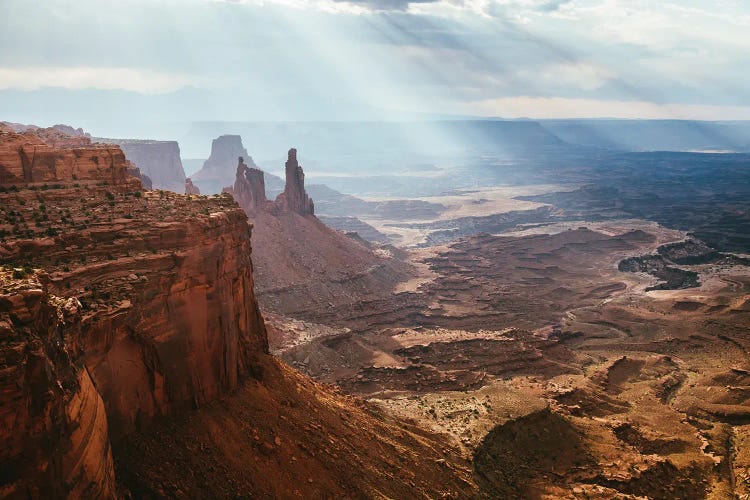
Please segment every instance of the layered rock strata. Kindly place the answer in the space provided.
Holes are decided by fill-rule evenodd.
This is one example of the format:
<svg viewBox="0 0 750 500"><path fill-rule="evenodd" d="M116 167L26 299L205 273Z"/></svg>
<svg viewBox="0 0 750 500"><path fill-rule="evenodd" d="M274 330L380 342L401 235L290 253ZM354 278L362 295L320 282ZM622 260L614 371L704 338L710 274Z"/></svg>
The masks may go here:
<svg viewBox="0 0 750 500"><path fill-rule="evenodd" d="M38 183L51 183L85 181L94 181L107 182L113 185L125 185L139 182L128 174L128 170L134 168L127 161L125 156L119 148L107 145L93 144L86 138L73 137L66 139L55 134L46 134L42 135L31 132L21 133L0 133L0 186L24 185Z"/></svg>
<svg viewBox="0 0 750 500"><path fill-rule="evenodd" d="M95 139L103 143L115 144L120 147L128 160L132 161L151 181L154 188L168 190L180 193L184 192L186 177L181 160L179 144L175 141L137 140L132 139Z"/></svg>
<svg viewBox="0 0 750 500"><path fill-rule="evenodd" d="M253 293L250 230L245 213L228 197L186 197L162 191L142 191L139 180L128 175L129 164L117 146L51 147L32 133L1 133L0 138L0 266L0 334L5 341L0 345L3 435L6 445L0 455L2 496L71 497L110 497L115 493L109 435L115 439L147 426L154 417L198 407L238 387L247 376L259 376L256 359L267 351L265 327Z"/></svg>
<svg viewBox="0 0 750 500"><path fill-rule="evenodd" d="M4 498L49 498L72 497L102 498L113 497L115 493L114 470L103 401L93 384L86 368L79 365L81 354L74 340L81 335L82 306L77 299L60 297L48 293L36 278L20 279L16 271L4 270L0 273L3 287L0 293L0 367L0 392L4 398L0 409L0 437L3 443L0 453L0 468L3 472L0 482L0 495Z"/></svg>

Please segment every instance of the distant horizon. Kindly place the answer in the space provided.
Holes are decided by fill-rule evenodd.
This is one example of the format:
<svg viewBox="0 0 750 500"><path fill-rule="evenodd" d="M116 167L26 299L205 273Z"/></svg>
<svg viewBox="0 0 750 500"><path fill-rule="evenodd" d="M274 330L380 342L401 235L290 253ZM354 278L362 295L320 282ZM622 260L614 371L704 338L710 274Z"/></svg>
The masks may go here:
<svg viewBox="0 0 750 500"><path fill-rule="evenodd" d="M750 51L750 7L736 3L711 4L702 1L558 0L138 0L105 4L91 0L34 2L5 0L0 6L0 103L5 120L27 123L71 123L103 133L120 133L156 123L207 121L328 121L379 120L423 115L504 119L646 119L724 121L750 121L747 55Z"/></svg>

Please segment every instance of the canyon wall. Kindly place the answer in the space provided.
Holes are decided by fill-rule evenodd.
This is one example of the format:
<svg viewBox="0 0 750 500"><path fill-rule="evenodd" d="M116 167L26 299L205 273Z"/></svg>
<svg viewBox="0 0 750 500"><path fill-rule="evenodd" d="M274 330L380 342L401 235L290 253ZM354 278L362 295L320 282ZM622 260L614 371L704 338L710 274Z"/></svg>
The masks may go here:
<svg viewBox="0 0 750 500"><path fill-rule="evenodd" d="M0 186L20 185L30 183L52 183L82 181L98 181L116 184L124 184L130 182L131 177L128 173L129 165L122 151L118 148L105 145L91 144L88 139L73 137L67 139L56 134L36 134L32 131L20 134L12 133L0 133Z"/></svg>
<svg viewBox="0 0 750 500"><path fill-rule="evenodd" d="M11 271L3 269L0 273L3 288L0 292L0 367L0 390L4 402L0 407L0 438L3 444L0 454L0 495L4 498L56 498L65 497L107 498L115 495L115 478L104 405L86 369L77 364L80 354L74 341L81 333L81 305L75 298L66 299L47 293L37 279L13 279Z"/></svg>
<svg viewBox="0 0 750 500"><path fill-rule="evenodd" d="M97 138L99 142L118 145L124 153L127 159L133 162L151 181L154 188L173 191L179 193L184 192L186 176L181 162L179 144L175 141L171 141L111 139Z"/></svg>
<svg viewBox="0 0 750 500"><path fill-rule="evenodd" d="M32 133L0 133L0 334L5 341L0 347L3 436L6 445L0 455L0 492L3 496L72 497L113 496L114 478L109 442L149 426L155 416L169 415L200 406L236 388L244 378L262 375L256 360L268 351L265 328L253 291L250 233L246 215L229 196L189 197L162 191L144 191L121 150L115 146L53 147Z"/></svg>

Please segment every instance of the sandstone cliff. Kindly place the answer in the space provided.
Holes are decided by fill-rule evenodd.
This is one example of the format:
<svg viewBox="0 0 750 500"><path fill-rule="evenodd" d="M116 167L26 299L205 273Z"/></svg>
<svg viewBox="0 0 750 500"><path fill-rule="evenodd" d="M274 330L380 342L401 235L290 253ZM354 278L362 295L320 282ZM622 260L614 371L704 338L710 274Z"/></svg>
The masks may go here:
<svg viewBox="0 0 750 500"><path fill-rule="evenodd" d="M12 133L0 133L0 185L8 186L32 183L53 183L79 181L98 181L121 185L131 183L132 179L127 172L130 167L121 149L106 145L90 144L88 139L83 138L84 144L79 143L81 138L72 137L66 138L53 133L36 135L33 131L20 134Z"/></svg>
<svg viewBox="0 0 750 500"><path fill-rule="evenodd" d="M0 172L4 172L0 201L0 262L3 266L0 294L0 330L7 341L1 346L4 432L9 444L0 456L4 473L3 489L13 496L31 488L32 496L112 496L114 481L108 434L116 438L147 425L155 417L197 407L227 393L256 371L256 359L267 351L265 328L253 292L250 231L246 216L229 197L189 199L171 193L142 191L138 180L127 175L129 165L119 147L98 145L79 148L53 148L31 133L17 134L0 133Z"/></svg>
<svg viewBox="0 0 750 500"><path fill-rule="evenodd" d="M94 387L87 370L77 363L81 355L74 340L81 335L82 305L74 298L67 299L47 293L35 277L20 278L20 270L3 269L0 273L0 336L2 343L0 350L0 392L3 403L0 407L0 438L3 444L0 454L0 468L3 472L0 482L0 495L4 498L59 498L64 496L94 498L114 497L115 491L115 478L105 410L101 397Z"/></svg>
<svg viewBox="0 0 750 500"><path fill-rule="evenodd" d="M154 188L168 190L183 194L186 176L182 165L179 146L176 141L137 140L133 139L114 139L96 138L100 142L118 145L124 153L128 160L132 161L151 181Z"/></svg>
<svg viewBox="0 0 750 500"><path fill-rule="evenodd" d="M417 428L407 428L358 401L311 382L269 356L265 326L255 298L248 217L230 196L179 195L164 191L143 191L122 151L116 146L53 147L32 133L0 133L0 318L0 439L0 496L12 498L113 498L121 489L132 497L300 496L304 490L319 496L376 497L468 496L474 491L467 463L437 437ZM286 211L279 216L315 219Z"/></svg>

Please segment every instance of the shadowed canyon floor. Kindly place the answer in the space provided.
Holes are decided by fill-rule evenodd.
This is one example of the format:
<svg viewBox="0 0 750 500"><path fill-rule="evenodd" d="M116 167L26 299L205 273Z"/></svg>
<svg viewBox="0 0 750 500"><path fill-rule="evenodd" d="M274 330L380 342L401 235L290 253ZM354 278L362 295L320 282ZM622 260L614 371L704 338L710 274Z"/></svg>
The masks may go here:
<svg viewBox="0 0 750 500"><path fill-rule="evenodd" d="M264 360L261 380L251 381L233 395L182 417L156 424L153 429L115 447L116 471L131 491L150 492L154 497L213 498L251 497L256 498L414 498L439 497L465 498L476 493L469 462L461 458L456 450L439 437L405 420L398 421L376 407L317 384L275 360Z"/></svg>

